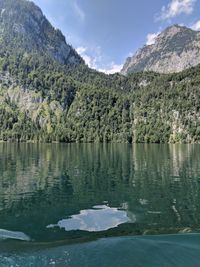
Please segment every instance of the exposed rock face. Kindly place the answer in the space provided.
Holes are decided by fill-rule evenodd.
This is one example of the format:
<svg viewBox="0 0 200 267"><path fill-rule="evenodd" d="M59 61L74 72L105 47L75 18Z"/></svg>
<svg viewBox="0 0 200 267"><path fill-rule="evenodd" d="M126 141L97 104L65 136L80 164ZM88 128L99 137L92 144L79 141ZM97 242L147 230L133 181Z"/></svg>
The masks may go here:
<svg viewBox="0 0 200 267"><path fill-rule="evenodd" d="M200 63L200 32L191 30L191 29L177 25L168 28L160 34L156 39L155 44L145 46L141 49L139 49L133 57L129 57L126 62L121 72L122 74L126 74L135 72L146 71L152 71L162 73L170 73L179 72L192 66L194 66Z"/></svg>
<svg viewBox="0 0 200 267"><path fill-rule="evenodd" d="M53 28L40 9L33 3L29 1L25 0L0 0L0 45L4 47L7 45L11 46L15 49L19 49L33 52L34 51L48 54L51 58L62 64L77 64L84 63L83 59L81 58L71 46L66 43L65 38L60 31Z"/></svg>

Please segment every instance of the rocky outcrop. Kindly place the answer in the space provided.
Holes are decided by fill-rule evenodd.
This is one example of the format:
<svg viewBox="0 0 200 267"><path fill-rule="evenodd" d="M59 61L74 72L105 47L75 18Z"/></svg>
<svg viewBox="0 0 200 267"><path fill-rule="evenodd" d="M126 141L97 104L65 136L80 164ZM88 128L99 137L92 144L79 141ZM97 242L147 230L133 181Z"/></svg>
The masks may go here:
<svg viewBox="0 0 200 267"><path fill-rule="evenodd" d="M49 22L43 14L39 7L36 6L33 2L25 0L0 0L0 45L3 47L8 45L10 48L11 46L15 49L25 50L30 52L34 51L49 55L52 59L62 64L77 64L84 63L83 60L71 46L67 44L65 38L61 32L61 31L55 29Z"/></svg>
<svg viewBox="0 0 200 267"><path fill-rule="evenodd" d="M170 73L179 72L188 68L196 65L200 63L200 32L191 30L191 29L177 25L173 25L158 35L156 39L154 44L145 46L141 49L139 49L133 57L129 57L126 62L121 72L122 74L126 74L135 72L148 71L152 71L160 73Z"/></svg>

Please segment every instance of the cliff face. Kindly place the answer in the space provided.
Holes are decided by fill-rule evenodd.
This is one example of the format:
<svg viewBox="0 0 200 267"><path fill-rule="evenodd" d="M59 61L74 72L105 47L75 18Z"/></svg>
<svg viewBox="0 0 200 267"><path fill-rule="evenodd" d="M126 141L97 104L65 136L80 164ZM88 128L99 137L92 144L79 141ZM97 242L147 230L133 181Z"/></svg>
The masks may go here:
<svg viewBox="0 0 200 267"><path fill-rule="evenodd" d="M161 33L156 39L155 44L145 46L141 49L139 49L133 57L129 57L126 62L121 72L122 74L126 74L135 72L148 71L152 71L162 73L170 73L179 72L188 68L196 65L200 63L200 32L194 31L188 28L177 25L173 25Z"/></svg>
<svg viewBox="0 0 200 267"><path fill-rule="evenodd" d="M40 9L33 3L29 1L23 0L0 0L0 41L1 51L7 49L12 49L13 54L16 50L16 53L20 51L23 53L34 52L45 54L51 58L59 63L64 64L76 64L83 63L83 60L70 45L67 44L65 38L60 31L53 28Z"/></svg>

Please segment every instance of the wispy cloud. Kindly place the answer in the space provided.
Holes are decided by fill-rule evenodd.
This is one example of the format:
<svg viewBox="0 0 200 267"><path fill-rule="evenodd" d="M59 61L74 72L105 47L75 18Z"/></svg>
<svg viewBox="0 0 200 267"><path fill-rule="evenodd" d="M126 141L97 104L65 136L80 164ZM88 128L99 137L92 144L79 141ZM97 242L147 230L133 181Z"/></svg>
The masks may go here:
<svg viewBox="0 0 200 267"><path fill-rule="evenodd" d="M77 2L78 1L74 1L72 5L73 5L73 9L77 17L79 17L81 21L84 21L86 16L85 12L83 10L79 5Z"/></svg>
<svg viewBox="0 0 200 267"><path fill-rule="evenodd" d="M192 28L192 29L196 31L200 31L200 20L198 21L190 27Z"/></svg>
<svg viewBox="0 0 200 267"><path fill-rule="evenodd" d="M187 15L192 13L194 9L194 7L196 0L171 0L171 1L167 6L163 6L161 12L162 13L158 16L157 16L156 20L169 20L181 14L187 14Z"/></svg>
<svg viewBox="0 0 200 267"><path fill-rule="evenodd" d="M81 46L81 47L76 48L76 50L81 56L85 61L85 62L90 68L97 69L98 71L98 66L102 64L102 56L101 47L97 46L97 47L90 48Z"/></svg>
<svg viewBox="0 0 200 267"><path fill-rule="evenodd" d="M89 50L87 47L78 47L76 50L78 54L80 54L85 61L85 62L89 67L97 70L101 72L103 72L107 74L113 74L121 71L123 65L119 64L114 63L116 62L111 62L111 64L107 65L106 63L106 67L102 66L105 65L102 63L103 59L101 51L101 48L98 46L94 48Z"/></svg>
<svg viewBox="0 0 200 267"><path fill-rule="evenodd" d="M155 44L155 43L157 36L161 33L159 32L155 33L149 33L147 36L147 38L146 45L150 45Z"/></svg>

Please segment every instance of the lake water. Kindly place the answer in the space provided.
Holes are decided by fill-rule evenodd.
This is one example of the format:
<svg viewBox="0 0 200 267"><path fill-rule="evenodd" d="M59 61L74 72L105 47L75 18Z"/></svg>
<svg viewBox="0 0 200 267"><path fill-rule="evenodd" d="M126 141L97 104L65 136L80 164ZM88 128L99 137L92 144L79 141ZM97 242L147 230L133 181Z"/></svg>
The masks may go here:
<svg viewBox="0 0 200 267"><path fill-rule="evenodd" d="M37 267L54 266L104 266L169 267L200 267L200 208L200 145L156 145L90 144L8 144L2 143L0 147L0 267L8 266L19 267L33 266Z"/></svg>

